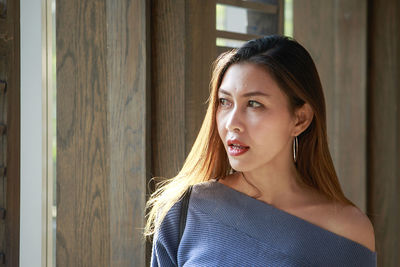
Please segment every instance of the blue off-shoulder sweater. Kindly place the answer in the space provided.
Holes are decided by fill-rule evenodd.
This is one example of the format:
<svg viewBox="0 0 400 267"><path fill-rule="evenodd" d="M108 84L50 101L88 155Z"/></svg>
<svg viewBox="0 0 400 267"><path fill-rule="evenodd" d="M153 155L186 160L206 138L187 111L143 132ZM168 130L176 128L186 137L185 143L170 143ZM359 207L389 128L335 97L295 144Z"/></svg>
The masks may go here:
<svg viewBox="0 0 400 267"><path fill-rule="evenodd" d="M179 243L179 222L181 202L176 203L169 211L163 221L160 228L154 237L151 266L193 266L197 267L208 266L290 266L376 266L377 258L376 253L358 243L317 226L309 222L266 203L262 202L215 181L208 181L194 186L189 203L186 226L182 239Z"/></svg>

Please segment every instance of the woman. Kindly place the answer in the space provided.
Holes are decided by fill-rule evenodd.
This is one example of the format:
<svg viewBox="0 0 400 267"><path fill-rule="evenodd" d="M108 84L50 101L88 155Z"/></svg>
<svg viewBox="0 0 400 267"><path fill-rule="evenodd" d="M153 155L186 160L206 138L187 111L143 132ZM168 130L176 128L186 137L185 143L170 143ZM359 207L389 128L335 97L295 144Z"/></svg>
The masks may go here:
<svg viewBox="0 0 400 267"><path fill-rule="evenodd" d="M268 36L263 38L249 41L240 48L223 54L215 61L208 109L198 137L182 169L177 176L163 183L150 198L148 205L150 211L146 228L146 235L154 234L152 259L152 266L376 266L376 257L373 228L368 218L343 194L329 153L327 141L325 105L322 88L316 68L308 52L294 40L280 36ZM182 214L182 196L190 185L194 184L186 216ZM179 231L180 220L183 215L187 219L182 238Z"/></svg>

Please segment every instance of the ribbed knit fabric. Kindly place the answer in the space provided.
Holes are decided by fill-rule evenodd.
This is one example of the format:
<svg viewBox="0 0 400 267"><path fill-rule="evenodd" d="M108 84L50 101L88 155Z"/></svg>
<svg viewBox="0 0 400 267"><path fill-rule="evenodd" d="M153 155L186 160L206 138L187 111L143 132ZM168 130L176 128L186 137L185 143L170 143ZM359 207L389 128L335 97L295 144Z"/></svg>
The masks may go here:
<svg viewBox="0 0 400 267"><path fill-rule="evenodd" d="M298 217L241 193L215 181L210 181L194 186L190 200L186 226L181 242L178 241L179 231L180 202L176 203L167 214L159 230L154 236L151 266L197 266L329 266L376 266L376 254L363 245L324 229Z"/></svg>

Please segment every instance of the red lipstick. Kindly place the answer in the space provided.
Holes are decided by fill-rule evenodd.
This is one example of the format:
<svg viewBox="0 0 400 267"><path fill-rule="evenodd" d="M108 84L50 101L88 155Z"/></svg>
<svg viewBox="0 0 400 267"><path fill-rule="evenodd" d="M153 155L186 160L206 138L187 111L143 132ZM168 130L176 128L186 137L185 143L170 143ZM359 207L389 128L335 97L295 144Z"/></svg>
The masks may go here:
<svg viewBox="0 0 400 267"><path fill-rule="evenodd" d="M240 141L236 139L232 139L227 141L228 148L227 151L229 155L233 156L237 156L241 155L245 153L249 150L250 147Z"/></svg>

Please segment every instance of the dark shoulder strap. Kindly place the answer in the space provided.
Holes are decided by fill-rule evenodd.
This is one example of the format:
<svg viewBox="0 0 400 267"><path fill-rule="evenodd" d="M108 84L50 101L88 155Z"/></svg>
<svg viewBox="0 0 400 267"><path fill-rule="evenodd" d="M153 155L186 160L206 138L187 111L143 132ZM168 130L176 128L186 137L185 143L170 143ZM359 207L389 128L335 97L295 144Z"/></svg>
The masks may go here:
<svg viewBox="0 0 400 267"><path fill-rule="evenodd" d="M183 235L184 230L186 225L186 221L189 203L189 201L192 189L193 186L191 184L185 192L182 199L181 211L180 215L179 236L179 241L180 241Z"/></svg>

